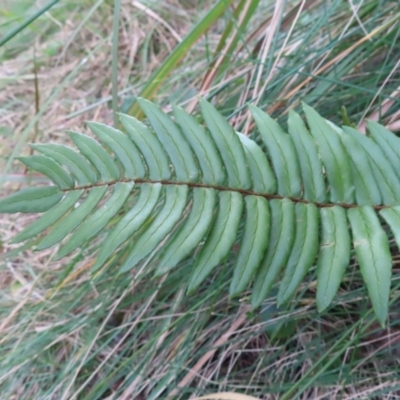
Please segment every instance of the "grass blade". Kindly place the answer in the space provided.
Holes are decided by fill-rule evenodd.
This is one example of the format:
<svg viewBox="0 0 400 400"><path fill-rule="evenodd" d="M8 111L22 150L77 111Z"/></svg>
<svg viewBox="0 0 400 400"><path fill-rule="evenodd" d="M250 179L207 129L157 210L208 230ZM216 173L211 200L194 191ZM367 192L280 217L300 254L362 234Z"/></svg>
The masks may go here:
<svg viewBox="0 0 400 400"><path fill-rule="evenodd" d="M119 24L121 5L121 0L115 0L114 3L113 29L112 36L112 53L111 67L112 99L112 105L114 126L117 127L119 122L117 114L118 110L118 54L119 32Z"/></svg>
<svg viewBox="0 0 400 400"><path fill-rule="evenodd" d="M172 52L157 71L153 74L144 87L139 96L150 100L155 94L158 88L162 85L166 78L172 71L182 58L186 55L189 50L196 42L224 12L233 1L234 0L219 0L216 4L197 24L185 38ZM134 103L127 113L138 118L142 115L137 103Z"/></svg>
<svg viewBox="0 0 400 400"><path fill-rule="evenodd" d="M0 38L0 48L4 45L19 33L42 15L57 3L60 1L58 0L53 0L44 6L31 16L29 17L19 25L7 34L2 38Z"/></svg>

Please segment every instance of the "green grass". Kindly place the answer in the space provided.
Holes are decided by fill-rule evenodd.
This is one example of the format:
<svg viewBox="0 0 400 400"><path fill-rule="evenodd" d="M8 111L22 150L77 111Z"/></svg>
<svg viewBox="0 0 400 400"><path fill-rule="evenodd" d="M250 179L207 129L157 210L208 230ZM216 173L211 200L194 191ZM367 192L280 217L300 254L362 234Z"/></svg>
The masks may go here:
<svg viewBox="0 0 400 400"><path fill-rule="evenodd" d="M97 243L79 250L74 258L53 262L54 251L35 253L25 246L18 250L7 241L31 221L29 216L0 218L0 389L3 398L34 399L168 399L183 399L220 391L244 393L264 399L392 399L399 395L399 270L394 260L390 320L385 331L372 318L358 266L352 263L332 307L318 315L315 303L315 268L311 272L288 309L276 309L276 290L259 311L250 309L248 296L230 301L227 295L237 248L230 257L191 297L185 294L186 276L194 261L190 258L159 281L152 278L158 255L139 265L128 281L115 273L127 253L117 252L107 269L93 280L89 273ZM327 118L341 124L343 105L355 125L375 113L385 125L396 121L399 102L393 94L399 85L398 55L400 51L398 14L395 2L365 0L357 11L351 10L348 1L308 2L301 11L297 1L287 1L275 20L277 28L265 57L263 36L273 14L275 1L172 1L146 3L155 15L169 24L183 38L179 45L169 30L152 16L126 2L121 2L118 48L113 38L113 1L95 2L58 2L46 13L40 12L45 5L25 6L10 1L0 15L0 40L6 42L0 49L0 136L0 150L3 194L17 185L37 182L12 161L27 150L26 143L36 138L34 126L38 123L37 141L67 142L66 129L85 130L84 121L94 119L111 125L116 107L134 114L134 97L140 95L153 98L169 112L171 101L190 108L197 114L196 95L201 92L239 129L257 139L257 133L249 123L246 104L258 101L258 105L283 122L290 107L298 109L301 100L307 102ZM34 110L33 47L35 43L40 101L39 113ZM384 101L394 102L384 115L378 114ZM40 13L37 20L24 27L23 22Z"/></svg>

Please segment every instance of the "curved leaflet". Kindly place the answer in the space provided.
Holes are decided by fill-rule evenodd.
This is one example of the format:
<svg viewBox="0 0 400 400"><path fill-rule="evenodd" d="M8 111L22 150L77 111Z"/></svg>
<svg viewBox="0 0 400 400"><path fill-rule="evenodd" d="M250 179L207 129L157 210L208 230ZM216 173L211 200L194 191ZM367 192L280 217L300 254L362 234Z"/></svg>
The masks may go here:
<svg viewBox="0 0 400 400"><path fill-rule="evenodd" d="M64 216L70 208L72 208L82 195L84 191L83 189L68 192L61 201L54 206L50 209L43 215L37 220L26 228L12 239L11 243L18 243L26 240L33 237L42 232L47 228L52 225L58 220Z"/></svg>
<svg viewBox="0 0 400 400"><path fill-rule="evenodd" d="M278 294L278 306L288 301L292 297L314 261L318 250L318 237L319 215L318 210L315 205L309 204L297 203L295 207L296 217L296 230L294 244L290 254Z"/></svg>
<svg viewBox="0 0 400 400"><path fill-rule="evenodd" d="M162 185L158 183L154 184L145 183L141 185L140 194L138 201L116 225L112 231L108 235L104 241L92 270L94 271L98 270L107 260L114 251L143 225L149 217L160 197L162 190Z"/></svg>
<svg viewBox="0 0 400 400"><path fill-rule="evenodd" d="M109 199L97 210L91 215L83 221L82 225L78 228L64 246L59 251L57 255L57 259L61 258L69 253L98 233L101 229L105 227L110 220L122 207L133 188L134 184L133 182L123 183L120 182L115 184L113 188L113 192Z"/></svg>
<svg viewBox="0 0 400 400"><path fill-rule="evenodd" d="M322 231L322 236L321 240L317 266L317 305L320 312L327 308L336 294L347 266L349 265L350 259L351 241L347 223L346 212L341 206L321 208L320 212Z"/></svg>
<svg viewBox="0 0 400 400"><path fill-rule="evenodd" d="M0 201L0 213L14 213L18 212L27 213L39 213L47 211L56 204L64 197L64 193L60 191L58 187L54 186L47 187L25 188L1 200Z"/></svg>
<svg viewBox="0 0 400 400"><path fill-rule="evenodd" d="M219 209L214 223L203 247L197 256L193 271L188 283L188 292L191 292L198 287L214 268L226 257L235 241L243 209L243 197L238 192L219 192Z"/></svg>
<svg viewBox="0 0 400 400"><path fill-rule="evenodd" d="M169 161L163 148L160 142L153 132L138 120L127 115L119 114L119 117L122 124L127 131L130 138L139 149L143 156L148 168L149 178L155 180L166 180L170 178L171 172L169 165Z"/></svg>
<svg viewBox="0 0 400 400"><path fill-rule="evenodd" d="M373 175L375 176L375 180L379 188L383 203L386 205L396 205L400 203L400 181L394 171L390 163L385 156L379 146L370 139L353 128L347 127L343 127L344 132L345 132L355 139L368 155L372 168Z"/></svg>
<svg viewBox="0 0 400 400"><path fill-rule="evenodd" d="M292 138L299 160L300 169L304 187L304 198L312 202L318 202L322 203L326 201L326 189L322 169L322 165L318 154L317 147L300 116L290 109L289 114L288 123L289 133Z"/></svg>
<svg viewBox="0 0 400 400"><path fill-rule="evenodd" d="M306 116L310 131L316 142L323 162L331 189L330 198L333 203L339 203L354 204L354 189L350 165L350 160L347 154L344 150L339 137L334 128L313 109L303 103L303 108Z"/></svg>
<svg viewBox="0 0 400 400"><path fill-rule="evenodd" d="M355 188L355 194L357 203L361 205L380 205L382 200L378 185L375 179L374 174L368 155L365 151L355 139L349 135L341 131L340 137L347 152L351 158L351 166Z"/></svg>
<svg viewBox="0 0 400 400"><path fill-rule="evenodd" d="M185 185L168 185L165 190L165 203L160 211L151 223L142 233L135 243L126 261L120 270L120 273L126 272L132 268L140 261L153 251L157 246L173 228L181 216L186 205L188 192L188 187Z"/></svg>
<svg viewBox="0 0 400 400"><path fill-rule="evenodd" d="M252 189L258 193L265 193L272 194L276 193L277 188L277 184L269 163L265 155L260 146L246 136L240 133L237 133L242 144L245 149L246 156L248 165L252 179L253 185Z"/></svg>
<svg viewBox="0 0 400 400"><path fill-rule="evenodd" d="M160 259L156 272L157 276L165 273L174 267L190 253L198 244L209 230L211 224L217 197L215 189L199 188L193 189L193 204L189 215L186 221L182 225L171 240L167 245Z"/></svg>
<svg viewBox="0 0 400 400"><path fill-rule="evenodd" d="M269 292L286 263L293 245L295 229L295 207L292 201L285 199L281 200L275 199L270 201L271 225L268 248L267 249L255 279L251 300L252 307L255 308L259 306L267 296Z"/></svg>
<svg viewBox="0 0 400 400"><path fill-rule="evenodd" d="M181 108L176 106L173 106L174 115L177 122L190 145L192 150L196 154L202 173L202 183L214 185L223 185L226 179L226 175L220 155L210 135L203 126L202 126L190 115Z"/></svg>
<svg viewBox="0 0 400 400"><path fill-rule="evenodd" d="M270 157L272 161L277 178L278 184L278 193L283 196L299 197L301 193L301 179L298 158L291 137L283 131L279 124L257 107L250 105L248 106L254 118L262 138L268 149Z"/></svg>
<svg viewBox="0 0 400 400"><path fill-rule="evenodd" d="M92 211L97 205L107 191L108 186L106 184L105 186L101 186L90 189L88 195L81 205L80 205L56 223L45 238L40 242L36 248L36 250L41 250L50 247L63 239L77 227Z"/></svg>
<svg viewBox="0 0 400 400"><path fill-rule="evenodd" d="M398 205L397 207L393 207L387 208L380 210L379 214L381 215L388 224L393 232L394 238L399 249L400 249L400 208Z"/></svg>
<svg viewBox="0 0 400 400"><path fill-rule="evenodd" d="M357 260L360 266L361 272L369 293L376 316L381 325L384 326L388 311L388 305L391 281L392 263L388 239L379 222L379 220L373 208L369 206L349 209L347 213L350 222L353 235L353 243L356 254Z"/></svg>
<svg viewBox="0 0 400 400"><path fill-rule="evenodd" d="M61 189L70 189L74 187L74 181L67 171L59 164L47 156L39 155L34 156L22 157L18 157L17 159L33 170L41 173L45 175L57 185Z"/></svg>
<svg viewBox="0 0 400 400"><path fill-rule="evenodd" d="M203 117L223 160L228 176L228 185L233 188L251 189L252 185L251 178L248 170L246 158L243 147L236 133L221 114L209 103L207 101L200 99L199 101Z"/></svg>
<svg viewBox="0 0 400 400"><path fill-rule="evenodd" d="M103 124L94 122L88 122L87 124L94 134L96 134L102 142L108 146L114 153L123 166L125 172L124 176L131 179L140 178L144 178L146 174L146 170L141 158L140 152L127 135L118 130Z"/></svg>
<svg viewBox="0 0 400 400"><path fill-rule="evenodd" d="M76 132L69 132L70 137L83 155L90 161L100 174L100 178L105 182L108 182L118 180L120 174L118 169L115 163L107 151L94 139L86 135Z"/></svg>
<svg viewBox="0 0 400 400"><path fill-rule="evenodd" d="M139 97L138 102L141 108L149 120L158 138L163 145L170 157L178 180L185 181L196 181L198 177L198 169L195 158L188 143L182 133L171 118L160 110L156 105L145 99Z"/></svg>
<svg viewBox="0 0 400 400"><path fill-rule="evenodd" d="M95 183L97 180L97 174L92 167L86 158L71 148L64 145L49 143L51 144L30 144L31 148L51 158L67 169L76 179L79 185L84 186Z"/></svg>
<svg viewBox="0 0 400 400"><path fill-rule="evenodd" d="M374 140L385 154L389 160L394 169L394 171L400 179L400 139L387 129L383 126L374 121L368 120L367 125L368 129L371 135Z"/></svg>
<svg viewBox="0 0 400 400"><path fill-rule="evenodd" d="M240 294L241 291L245 290L253 276L256 272L263 258L266 249L268 245L268 240L270 229L270 214L267 200L258 196L246 196L245 200L246 212L246 217L244 233L242 240L241 245L236 264L234 268L234 273L230 288L230 295L233 296Z"/></svg>

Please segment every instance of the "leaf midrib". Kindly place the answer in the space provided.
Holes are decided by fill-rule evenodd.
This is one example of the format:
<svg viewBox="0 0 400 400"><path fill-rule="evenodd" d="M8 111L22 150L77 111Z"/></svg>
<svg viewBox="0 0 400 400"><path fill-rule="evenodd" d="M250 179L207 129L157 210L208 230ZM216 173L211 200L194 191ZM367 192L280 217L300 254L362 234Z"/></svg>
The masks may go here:
<svg viewBox="0 0 400 400"><path fill-rule="evenodd" d="M336 203L325 203L309 201L302 198L298 198L289 196L284 196L276 194L271 194L259 193L249 190L216 185L212 185L196 182L187 182L166 180L136 179L128 179L126 178L113 181L104 182L100 182L88 185L77 186L73 188L59 189L63 192L68 192L73 190L90 189L94 187L115 185L113 184L122 183L133 182L137 185L147 183L151 184L174 185L185 185L191 188L205 188L214 189L218 191L227 191L240 193L244 196L250 195L262 197L268 200L277 199L283 200L284 199L289 199L294 203L313 204L319 208L339 206L347 209L363 207L358 204ZM391 208L395 205L370 205L373 209L377 211L388 208Z"/></svg>

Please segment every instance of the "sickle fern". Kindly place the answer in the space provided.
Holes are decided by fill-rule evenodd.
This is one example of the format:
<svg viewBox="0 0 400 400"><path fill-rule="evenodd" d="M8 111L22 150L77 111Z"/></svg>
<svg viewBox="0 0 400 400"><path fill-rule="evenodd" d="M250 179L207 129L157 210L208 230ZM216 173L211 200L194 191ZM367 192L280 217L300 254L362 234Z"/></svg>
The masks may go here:
<svg viewBox="0 0 400 400"><path fill-rule="evenodd" d="M117 249L130 246L129 252L120 265L119 273L128 272L160 246L156 276L163 275L198 248L188 280L188 292L194 291L218 264L226 257L236 240L239 227L243 221L244 230L230 288L231 296L239 295L254 280L251 302L255 308L260 305L279 276L283 272L278 295L278 304L289 302L313 263L317 265L317 304L320 311L326 309L336 294L354 249L377 318L383 326L387 316L392 264L388 238L381 222L387 223L393 232L396 242L400 246L400 139L377 123L369 122L370 138L349 127L339 128L321 117L311 107L304 106L308 128L297 113L289 112L288 134L272 119L258 108L249 106L259 131L265 151L256 142L236 132L212 105L202 100L201 107L205 128L178 106L173 108L174 120L149 101L139 98L138 103L150 122L151 128L126 114L118 116L128 135L100 123L90 122L88 126L101 142L77 132L69 133L78 150L55 144L31 144L40 155L18 158L28 167L45 175L53 182L54 186L24 189L0 201L0 213L28 212L45 214L12 239L14 243L21 242L46 232L35 249L40 250L64 241L56 257L61 258L92 239L110 225L93 267L93 272L104 268ZM108 224L118 216L116 225Z"/></svg>

